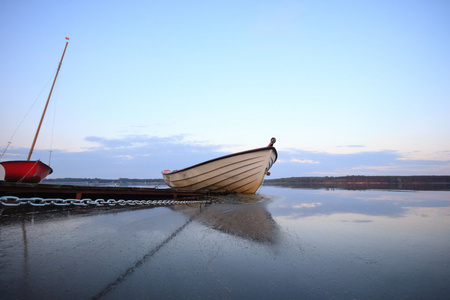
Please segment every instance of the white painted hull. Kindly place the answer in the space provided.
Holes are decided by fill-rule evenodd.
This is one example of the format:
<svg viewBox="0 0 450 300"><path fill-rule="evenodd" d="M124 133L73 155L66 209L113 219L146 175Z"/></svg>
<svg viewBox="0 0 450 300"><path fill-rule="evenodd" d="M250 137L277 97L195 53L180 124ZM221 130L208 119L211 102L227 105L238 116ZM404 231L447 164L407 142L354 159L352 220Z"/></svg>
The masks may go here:
<svg viewBox="0 0 450 300"><path fill-rule="evenodd" d="M227 191L239 193L248 193L252 194L256 192L262 183L265 175L275 162L277 158L277 151L273 146L255 149L228 155L204 162L184 169L171 172L167 171L162 172L164 180L168 186L178 189L221 191Z"/></svg>

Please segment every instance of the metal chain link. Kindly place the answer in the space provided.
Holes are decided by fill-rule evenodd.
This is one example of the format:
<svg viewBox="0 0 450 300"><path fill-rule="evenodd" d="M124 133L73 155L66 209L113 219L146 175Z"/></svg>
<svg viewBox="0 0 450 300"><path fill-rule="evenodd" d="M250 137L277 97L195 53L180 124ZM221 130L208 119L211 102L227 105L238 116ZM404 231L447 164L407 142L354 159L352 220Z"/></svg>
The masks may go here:
<svg viewBox="0 0 450 300"><path fill-rule="evenodd" d="M107 199L109 200L99 199L93 200L88 198L79 200L79 199L44 198L35 197L27 198L21 198L14 196L2 196L0 199L0 205L7 207L15 207L27 205L38 207L51 206L51 205L64 207L65 206L99 207L106 206L124 206L128 205L130 206L145 205L162 206L182 204L201 204L210 203L212 200L123 200Z"/></svg>

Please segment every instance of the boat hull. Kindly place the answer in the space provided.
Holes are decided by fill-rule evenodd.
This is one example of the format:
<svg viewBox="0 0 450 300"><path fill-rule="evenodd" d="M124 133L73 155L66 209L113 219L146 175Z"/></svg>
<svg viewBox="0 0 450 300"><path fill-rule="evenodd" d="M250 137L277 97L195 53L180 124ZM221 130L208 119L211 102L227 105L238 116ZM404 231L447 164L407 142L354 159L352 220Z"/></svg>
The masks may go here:
<svg viewBox="0 0 450 300"><path fill-rule="evenodd" d="M202 190L219 191L227 191L231 192L252 194L256 192L262 183L265 175L275 162L277 158L277 152L274 147L270 146L228 155L204 162L184 169L171 172L166 170L162 172L164 180L168 186L178 189Z"/></svg>
<svg viewBox="0 0 450 300"><path fill-rule="evenodd" d="M53 172L52 168L38 160L39 161L10 161L0 162L0 181L12 182L27 183L37 183L41 182L44 178Z"/></svg>

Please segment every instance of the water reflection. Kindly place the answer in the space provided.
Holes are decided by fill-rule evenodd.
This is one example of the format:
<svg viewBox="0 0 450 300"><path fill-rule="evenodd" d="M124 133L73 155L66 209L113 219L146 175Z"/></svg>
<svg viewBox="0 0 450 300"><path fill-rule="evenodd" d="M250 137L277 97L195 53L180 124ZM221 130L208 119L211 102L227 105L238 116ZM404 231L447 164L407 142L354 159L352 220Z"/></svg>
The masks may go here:
<svg viewBox="0 0 450 300"><path fill-rule="evenodd" d="M270 206L270 210L273 215L280 216L288 216L291 218L299 218L318 215L330 215L340 213L350 213L371 216L403 217L412 208L435 207L450 207L450 193L442 191L422 191L418 192L412 191L365 190L361 191L335 190L289 189L287 188L265 187L264 193L275 194L280 193L281 189L285 197Z"/></svg>
<svg viewBox="0 0 450 300"><path fill-rule="evenodd" d="M449 259L450 192L421 192L310 190L264 187L261 195L223 198L210 205L181 205L170 207L102 211L90 210L17 216L0 220L0 293L4 299L28 299L37 294L41 299L149 299L197 299L201 298L222 299L353 299L448 298L449 274Z"/></svg>
<svg viewBox="0 0 450 300"><path fill-rule="evenodd" d="M151 248L146 254L108 285L99 293L91 299L99 299L104 297L110 293L113 289L124 281L155 255L175 238L193 221L198 222L211 228L230 235L237 236L252 241L265 244L275 244L278 234L278 228L275 222L265 208L263 202L245 203L230 203L224 197L221 204L199 205L175 205L170 208L190 217L187 221L159 244ZM256 201L261 199L259 196Z"/></svg>
<svg viewBox="0 0 450 300"><path fill-rule="evenodd" d="M264 202L246 203L223 203L210 205L204 209L202 213L198 214L197 221L204 225L227 234L235 236L256 242L274 244L277 240L279 230L277 225L270 214L267 210ZM178 205L173 207L174 210L181 211L186 214L193 214L192 210L187 210L185 206Z"/></svg>

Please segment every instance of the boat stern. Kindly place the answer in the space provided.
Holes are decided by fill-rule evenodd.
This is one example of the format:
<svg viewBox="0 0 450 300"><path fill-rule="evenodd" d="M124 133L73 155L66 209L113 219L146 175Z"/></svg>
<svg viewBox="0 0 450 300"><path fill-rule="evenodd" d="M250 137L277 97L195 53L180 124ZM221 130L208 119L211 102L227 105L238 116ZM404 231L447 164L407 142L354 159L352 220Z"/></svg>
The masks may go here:
<svg viewBox="0 0 450 300"><path fill-rule="evenodd" d="M40 182L53 172L52 168L38 160L39 161L6 161L0 163L0 179L7 182L28 183L38 183Z"/></svg>

